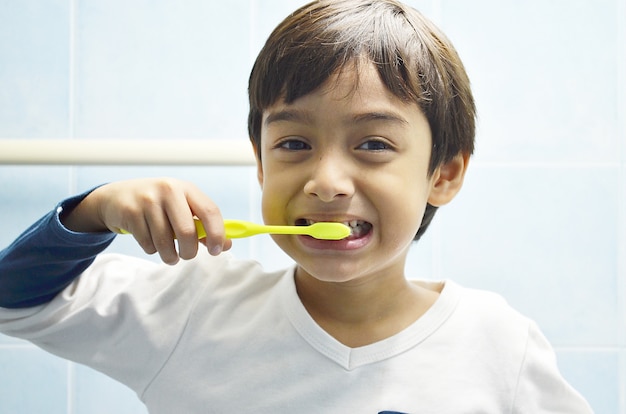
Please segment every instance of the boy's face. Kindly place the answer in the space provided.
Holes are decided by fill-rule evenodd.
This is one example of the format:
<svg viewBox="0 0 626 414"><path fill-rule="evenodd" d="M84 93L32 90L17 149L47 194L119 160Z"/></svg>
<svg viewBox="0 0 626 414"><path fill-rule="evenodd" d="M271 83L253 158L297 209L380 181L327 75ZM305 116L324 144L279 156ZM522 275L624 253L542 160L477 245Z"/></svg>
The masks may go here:
<svg viewBox="0 0 626 414"><path fill-rule="evenodd" d="M317 240L306 236L273 236L276 243L298 263L298 276L307 275L326 282L360 283L371 278L404 276L404 263L407 251L420 225L424 210L438 175L427 176L431 148L431 134L427 120L416 104L401 101L385 88L372 64L360 66L358 83L353 69L331 77L322 87L290 104L279 101L264 112L263 116L259 178L263 190L262 207L264 221L269 224L303 225L320 221L349 222L354 229L351 237L338 241Z"/></svg>

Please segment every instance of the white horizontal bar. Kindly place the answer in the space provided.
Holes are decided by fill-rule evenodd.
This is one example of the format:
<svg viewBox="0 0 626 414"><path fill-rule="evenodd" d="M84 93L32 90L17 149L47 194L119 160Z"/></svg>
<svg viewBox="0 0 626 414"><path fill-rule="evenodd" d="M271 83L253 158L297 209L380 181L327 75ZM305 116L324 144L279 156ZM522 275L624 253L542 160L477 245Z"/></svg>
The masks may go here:
<svg viewBox="0 0 626 414"><path fill-rule="evenodd" d="M12 139L0 139L0 164L11 165L223 165L255 165L255 157L250 142L246 140L186 139L95 139L55 139Z"/></svg>

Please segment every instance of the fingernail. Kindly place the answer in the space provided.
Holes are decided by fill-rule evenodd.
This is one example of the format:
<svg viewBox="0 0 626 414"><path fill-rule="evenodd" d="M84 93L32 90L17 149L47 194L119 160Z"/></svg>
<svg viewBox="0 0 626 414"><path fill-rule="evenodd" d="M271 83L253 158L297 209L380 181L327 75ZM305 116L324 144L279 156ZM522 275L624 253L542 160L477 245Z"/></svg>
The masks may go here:
<svg viewBox="0 0 626 414"><path fill-rule="evenodd" d="M209 252L210 252L211 255L215 256L219 255L222 251L222 246L220 245L216 245L212 247Z"/></svg>

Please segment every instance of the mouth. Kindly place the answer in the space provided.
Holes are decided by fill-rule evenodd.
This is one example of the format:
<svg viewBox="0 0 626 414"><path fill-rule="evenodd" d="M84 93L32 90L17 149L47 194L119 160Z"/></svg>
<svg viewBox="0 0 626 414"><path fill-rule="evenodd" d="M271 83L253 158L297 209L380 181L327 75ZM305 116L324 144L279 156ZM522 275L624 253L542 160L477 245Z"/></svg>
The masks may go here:
<svg viewBox="0 0 626 414"><path fill-rule="evenodd" d="M357 239L363 237L369 233L373 228L372 224L366 221L362 220L352 220L348 221L335 221L341 223L349 227L352 233L347 237L343 240L350 240ZM319 221L305 218L296 219L295 226L306 226L314 224ZM325 222L329 222L327 219Z"/></svg>

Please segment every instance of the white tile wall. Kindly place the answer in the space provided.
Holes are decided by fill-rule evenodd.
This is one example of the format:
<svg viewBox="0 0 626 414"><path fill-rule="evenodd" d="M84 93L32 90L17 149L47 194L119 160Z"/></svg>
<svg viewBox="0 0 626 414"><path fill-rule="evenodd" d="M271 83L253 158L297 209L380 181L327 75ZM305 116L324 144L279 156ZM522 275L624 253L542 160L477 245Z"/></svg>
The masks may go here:
<svg viewBox="0 0 626 414"><path fill-rule="evenodd" d="M450 278L469 286L497 291L519 310L535 319L555 346L563 374L587 397L598 413L626 413L626 6L622 0L527 1L501 0L416 0L409 2L435 20L455 43L472 80L480 116L477 152L458 200L440 210L430 231L408 256L407 275L418 278ZM288 13L304 2L299 0L255 0L164 2L126 1L26 0L0 2L0 138L215 138L246 139L247 79L251 64L269 32ZM19 232L63 198L103 182L138 176L167 175L190 179L213 197L229 217L259 220L259 190L252 167L84 167L0 166L0 247L7 245ZM24 342L0 335L0 411L15 414L42 412L54 414L133 413L146 412L133 393L94 371L52 357ZM234 251L240 256L257 258L272 269L291 262L267 237L237 241ZM142 254L130 236L118 237L111 250Z"/></svg>

